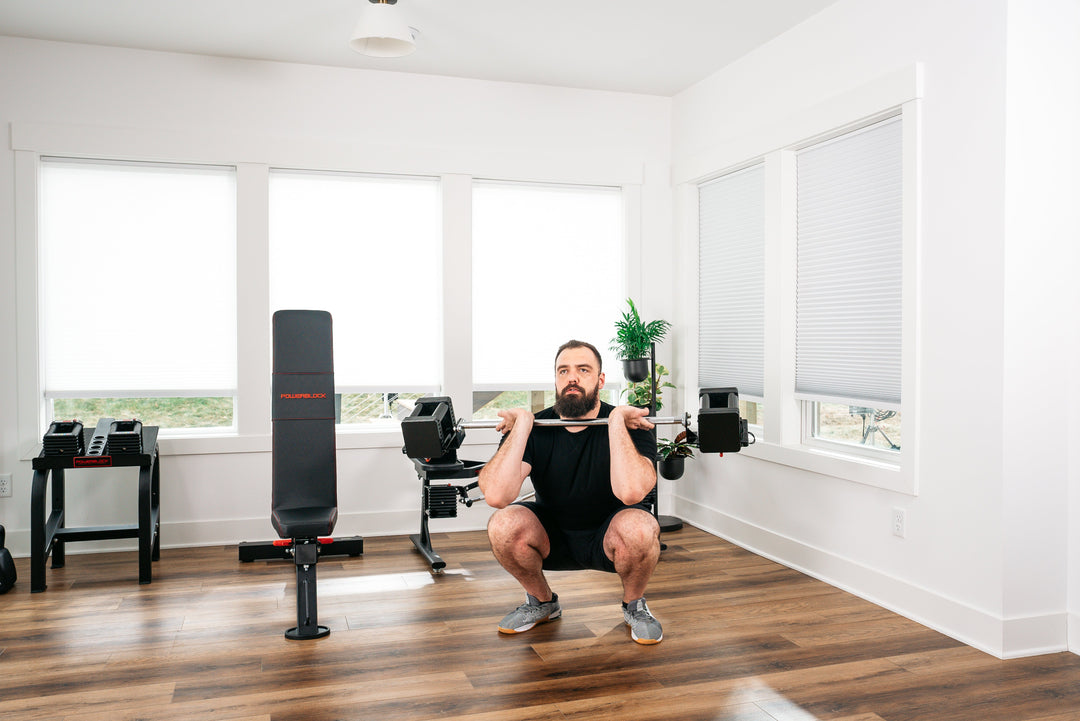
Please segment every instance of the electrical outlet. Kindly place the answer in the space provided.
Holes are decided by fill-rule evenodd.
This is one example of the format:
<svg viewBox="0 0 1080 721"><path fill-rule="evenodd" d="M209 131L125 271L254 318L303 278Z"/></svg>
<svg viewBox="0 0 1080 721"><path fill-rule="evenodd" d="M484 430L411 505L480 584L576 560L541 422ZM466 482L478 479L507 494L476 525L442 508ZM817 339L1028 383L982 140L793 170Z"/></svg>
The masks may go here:
<svg viewBox="0 0 1080 721"><path fill-rule="evenodd" d="M903 508L895 507L892 510L892 529L893 535L901 538L905 538L905 511Z"/></svg>
<svg viewBox="0 0 1080 721"><path fill-rule="evenodd" d="M12 474L0 474L0 498L5 497L12 497Z"/></svg>

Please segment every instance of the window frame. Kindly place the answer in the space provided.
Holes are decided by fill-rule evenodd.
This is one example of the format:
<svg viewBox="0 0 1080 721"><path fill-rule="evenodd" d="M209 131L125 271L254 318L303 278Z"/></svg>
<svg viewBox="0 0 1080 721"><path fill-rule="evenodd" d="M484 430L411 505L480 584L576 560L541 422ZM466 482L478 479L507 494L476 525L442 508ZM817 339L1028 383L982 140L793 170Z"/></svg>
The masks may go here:
<svg viewBox="0 0 1080 721"><path fill-rule="evenodd" d="M793 161L797 152L855 133L890 120L898 120L901 126L902 221L901 262L903 276L902 281L901 388L908 388L905 371L913 361L907 350L911 337L904 337L907 331L907 319L912 315L910 294L905 282L915 271L906 263L912 255L915 237L909 214L910 206L917 201L917 188L911 183L914 175L914 155L916 135L913 115L917 109L913 103L906 108L901 106L831 131L795 145L788 150ZM899 451L833 440L815 435L819 420L818 405L824 401L796 398L801 413L800 444L811 449L819 449L828 453L900 466L903 447ZM796 173L795 168L783 181L791 184L790 193L796 194ZM790 239L793 247L798 244L797 229ZM902 396L900 408L902 423L906 422ZM791 217L790 224L795 226L797 218ZM844 403L838 399L833 403Z"/></svg>
<svg viewBox="0 0 1080 721"><path fill-rule="evenodd" d="M214 388L200 385L179 389L175 388L135 387L109 384L103 387L79 387L48 391L44 387L44 372L41 377L43 414L48 419L55 417L55 402L59 400L104 400L182 398L227 398L232 404L231 424L220 426L188 426L169 429L169 433L177 435L222 435L236 433L236 383L233 379L226 387ZM168 161L139 161L75 157L40 154L37 158L37 174L35 191L39 200L42 187L42 168L49 166L61 172L66 169L81 168L100 171L111 168L144 172L175 171L179 174L199 173L225 180L232 192L231 204L235 205L236 169L234 165L202 163L198 164ZM38 333L44 333L45 318L43 308L45 290L43 287L37 296L38 315L42 318ZM47 354L42 349L46 342L39 337L40 368L45 368ZM37 267L36 283L45 285L44 267ZM230 229L235 236L235 207L230 222ZM35 220L39 231L42 220L40 216ZM39 242L34 249L40 254L42 246ZM235 347L233 350L232 363L235 367ZM117 278L112 276L111 281L115 284Z"/></svg>
<svg viewBox="0 0 1080 721"><path fill-rule="evenodd" d="M283 169L437 177L442 191L443 249L441 339L420 339L406 352L428 352L440 355L443 392L464 409L471 399L471 192L472 178L620 188L622 192L626 249L625 279L628 293L640 294L643 158L603 151L578 153L553 166L549 152L484 155L465 153L454 147L435 148L391 147L368 141L339 141L301 137L283 138L222 131L209 140L202 132L13 122L9 129L14 160L16 339L18 451L20 459L29 460L39 453L41 434L49 419L41 388L42 360L39 343L37 222L39 157L48 156L126 161L230 166L236 169L237 214L237 388L234 433L208 435L189 432L164 435L159 439L162 455L268 452L271 446L270 397L265 384L272 373L268 241L270 168ZM400 448L401 436L397 429L338 426L338 449ZM467 445L491 442L480 434Z"/></svg>
<svg viewBox="0 0 1080 721"><path fill-rule="evenodd" d="M441 297L441 274L443 246L441 234L441 193L438 176L411 174L394 174L347 171L301 170L271 166L268 172L271 189L276 174L285 182L299 178L309 178L317 181L330 180L350 184L349 191L355 193L357 189L385 180L425 192L434 191L435 199L432 209L439 215L439 237L433 238L435 247L429 250L435 254L434 261L436 278L428 278L434 288L434 302L429 302L428 307L436 305ZM348 363L339 355L335 365L337 373L335 390L339 402L342 395L406 393L423 393L427 395L440 395L442 382L437 377L428 382L418 382L414 376L410 382L364 383L348 383ZM268 251L270 299L270 314L280 308L274 297L274 256L273 227L271 222L268 234ZM340 312L335 323L335 353L347 344L341 340L343 334L356 333L356 328ZM385 430L387 424L349 423L338 422L337 427L356 431L373 430L379 425ZM332 312L348 303L341 298L333 297L323 308ZM428 329L420 335L426 337L438 337L437 329ZM408 281L401 280L401 293L408 293ZM404 347L399 338L394 338L392 347ZM349 222L354 223L352 216L356 208L348 208ZM359 335L363 338L371 333L366 326ZM268 205L269 216L272 220L274 208ZM435 377L439 372L436 362L434 372ZM334 277L332 283L338 285L339 279ZM365 299L365 306L375 307ZM355 295L348 302L357 302ZM295 307L286 303L284 307ZM367 352L366 346L360 353Z"/></svg>
<svg viewBox="0 0 1080 721"><path fill-rule="evenodd" d="M695 269L698 250L697 185L762 160L766 167L766 301L766 356L764 412L765 425L756 436L756 443L742 450L741 455L913 496L918 494L918 411L920 391L917 363L917 342L920 310L918 295L920 195L919 180L922 68L916 64L788 117L778 119L774 125L746 131L746 136L730 137L716 147L674 163L672 172L676 182L676 211L684 263ZM900 452L851 446L845 443L806 437L809 402L795 399L795 337L796 225L795 152L799 149L862 128L894 115L901 116L903 145L902 318L902 395L903 441ZM697 295L684 291L682 302L693 324L682 358L688 372L687 407L697 407Z"/></svg>
<svg viewBox="0 0 1080 721"><path fill-rule="evenodd" d="M598 324L613 324L617 316L617 310L628 295L627 258L629 251L626 241L627 207L629 200L625 191L617 186L574 183L559 183L536 181L525 182L486 178L475 178L472 187L475 204L476 192L486 189L498 192L505 190L535 190L543 194L550 192L557 194L578 191L588 191L597 194L617 198L620 227L615 228L622 238L622 247L610 270L621 278L620 288L611 299L612 316L606 320L601 319ZM570 339L560 335L553 346L533 349L529 352L544 354L536 360L537 377L519 378L503 381L486 379L480 382L473 378L473 391L521 391L550 390L554 388L554 373L551 366L545 363L550 352L552 360L558 344ZM607 348L610 337L587 337L575 335L583 340L593 343L602 354L607 354L608 360L605 375L613 381L612 386L622 382L620 366ZM578 293L561 294L556 290L543 285L528 284L527 291L553 295L557 298L567 297L576 298ZM470 337L474 338L478 320L475 316L471 321ZM540 377L541 367L547 365L546 377ZM475 268L477 251L474 247L471 254ZM562 317L559 310L555 310L552 318ZM469 291L475 294L478 285L473 284ZM473 355L477 351L474 340ZM558 322L556 326L563 327L564 323ZM551 315L552 311L548 310L544 314ZM595 272L600 269L588 269Z"/></svg>

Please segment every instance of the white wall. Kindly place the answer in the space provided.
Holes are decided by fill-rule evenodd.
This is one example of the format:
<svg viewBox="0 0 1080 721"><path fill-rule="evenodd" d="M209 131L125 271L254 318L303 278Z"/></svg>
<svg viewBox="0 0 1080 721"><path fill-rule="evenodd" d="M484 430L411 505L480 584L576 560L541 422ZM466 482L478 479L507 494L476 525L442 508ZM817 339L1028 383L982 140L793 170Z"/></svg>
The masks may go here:
<svg viewBox="0 0 1080 721"><path fill-rule="evenodd" d="M1060 98L1046 95L1035 110L1024 103L1039 94L1038 74L1075 33L1075 2L1041 2L1012 21L1013 4L980 0L844 0L676 97L673 114L673 164L694 168L718 146L737 147L763 124L811 113L824 101L870 87L908 67L922 70L919 247L917 263L916 384L903 390L920 410L916 436L904 435L904 444L915 444L915 494L900 493L755 459L752 454L696 462L676 490L678 513L735 541L853 591L992 653L1009 656L1065 649L1068 472L1071 459L1069 410L1076 409L1076 390L1066 380L1077 355L1072 319L1075 302L1075 170L1057 171L1046 188L1072 173L1069 212L1032 224L1032 211L1043 207L1024 172L1054 165L1035 159L1075 131L1075 96L1065 104L1072 122L1036 130ZM1073 49L1053 75L1074 92L1080 79ZM891 536L891 508L906 510L906 539ZM1058 35L1047 31L1065 10L1073 14ZM1071 345L1049 329L1065 324ZM1027 61L1019 67L1009 57L1024 52Z"/></svg>
<svg viewBox="0 0 1080 721"><path fill-rule="evenodd" d="M669 246L670 99L646 96L126 50L0 37L0 124L5 130L0 156L0 338L0 473L14 473L14 497L0 500L0 522L7 527L9 545L15 555L29 555L30 459L44 429L30 411L19 412L19 356L29 351L13 342L20 328L34 327L32 295L15 270L27 260L16 255L16 214L34 212L15 203L16 149L58 153L121 149L131 155L207 161L264 163L386 172L469 174L484 177L639 185L635 222L641 227L640 252ZM259 435L236 439L162 441L162 542L167 546L234 542L270 538L269 438ZM339 534L377 535L416 532L419 519L419 485L396 432L339 436ZM69 525L133 522L134 475L106 481L101 473L85 481L68 480ZM486 511L476 506L455 520L433 521L432 531L484 527ZM491 445L467 445L462 457L487 458L495 449ZM630 262L630 288L641 292L639 257ZM530 289L531 312L544 313L543 298ZM440 352L419 339L413 352ZM100 544L75 544L73 554ZM451 338L467 326L446 328ZM99 545L133 547L128 542Z"/></svg>
<svg viewBox="0 0 1080 721"><path fill-rule="evenodd" d="M1067 399L1077 377L1069 373L1080 348L1073 333L1060 332L1075 325L1075 273L1078 266L1077 241L1080 236L1080 173L1080 146L1075 135L1080 119L1080 4L1074 0L1013 1L1008 6L1006 137L1007 191L1005 209L1006 246L1005 309L1005 492L1004 565L1007 581L1004 591L1005 617L1013 620L1006 633L1017 633L1042 624L1042 634L1066 635L1066 626L1076 627L1076 595L1068 589L1080 576L1069 562L1069 487L1076 487L1075 459L1069 458L1077 427ZM1061 597L1069 598L1070 623L1060 605ZM1015 443L1013 439L1033 437L1038 443ZM1073 639L1069 648L1080 649Z"/></svg>
<svg viewBox="0 0 1080 721"><path fill-rule="evenodd" d="M1005 602L1008 615L1022 617L1037 616L1060 588L1044 594L1031 576L1050 575L1049 565L1057 563L1057 582L1067 592L1069 648L1080 652L1080 506L1080 444L1077 439L1080 392L1080 330L1074 316L1080 302L1076 271L1080 266L1080 144L1080 50L1075 41L1080 35L1080 3L1073 0L1034 0L1008 4L1007 201L1006 207L1008 324L1005 331L1014 335L1006 345L1007 373L1014 375L1005 438L1036 434L1039 452L1015 443L1006 493L1006 507L1014 508L1016 521L1006 529L1006 565L1015 581L1006 591Z"/></svg>

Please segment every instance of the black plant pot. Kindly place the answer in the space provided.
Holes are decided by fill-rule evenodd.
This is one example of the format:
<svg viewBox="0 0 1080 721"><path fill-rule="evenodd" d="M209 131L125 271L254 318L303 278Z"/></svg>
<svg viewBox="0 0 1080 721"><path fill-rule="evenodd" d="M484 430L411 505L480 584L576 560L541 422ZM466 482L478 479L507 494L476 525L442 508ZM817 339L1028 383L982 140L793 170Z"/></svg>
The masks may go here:
<svg viewBox="0 0 1080 721"><path fill-rule="evenodd" d="M622 361L623 369L623 373L627 380L631 382L642 382L650 377L650 358L641 358L639 359L625 359Z"/></svg>
<svg viewBox="0 0 1080 721"><path fill-rule="evenodd" d="M659 461L659 471L662 477L669 480L677 480L682 477L685 467L685 456L669 456Z"/></svg>

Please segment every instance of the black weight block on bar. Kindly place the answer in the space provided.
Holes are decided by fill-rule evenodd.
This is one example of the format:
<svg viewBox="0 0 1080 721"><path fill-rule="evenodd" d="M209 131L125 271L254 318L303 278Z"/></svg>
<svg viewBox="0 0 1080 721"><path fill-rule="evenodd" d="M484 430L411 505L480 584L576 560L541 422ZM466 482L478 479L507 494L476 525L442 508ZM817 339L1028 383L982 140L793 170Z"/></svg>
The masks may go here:
<svg viewBox="0 0 1080 721"><path fill-rule="evenodd" d="M703 409L699 412L698 421L698 440L700 452L705 453L739 452L743 446L742 439L742 421L739 416L738 409L718 408L720 409Z"/></svg>
<svg viewBox="0 0 1080 721"><path fill-rule="evenodd" d="M404 452L408 457L426 459L440 458L460 445L459 432L456 427L456 422L450 397L430 397L418 399L412 413L401 421L401 427L404 440Z"/></svg>
<svg viewBox="0 0 1080 721"><path fill-rule="evenodd" d="M724 388L704 388L699 391L700 406L698 418L698 441L700 453L715 453L738 452L748 444L747 423L739 416L739 396L737 388L728 387Z"/></svg>

